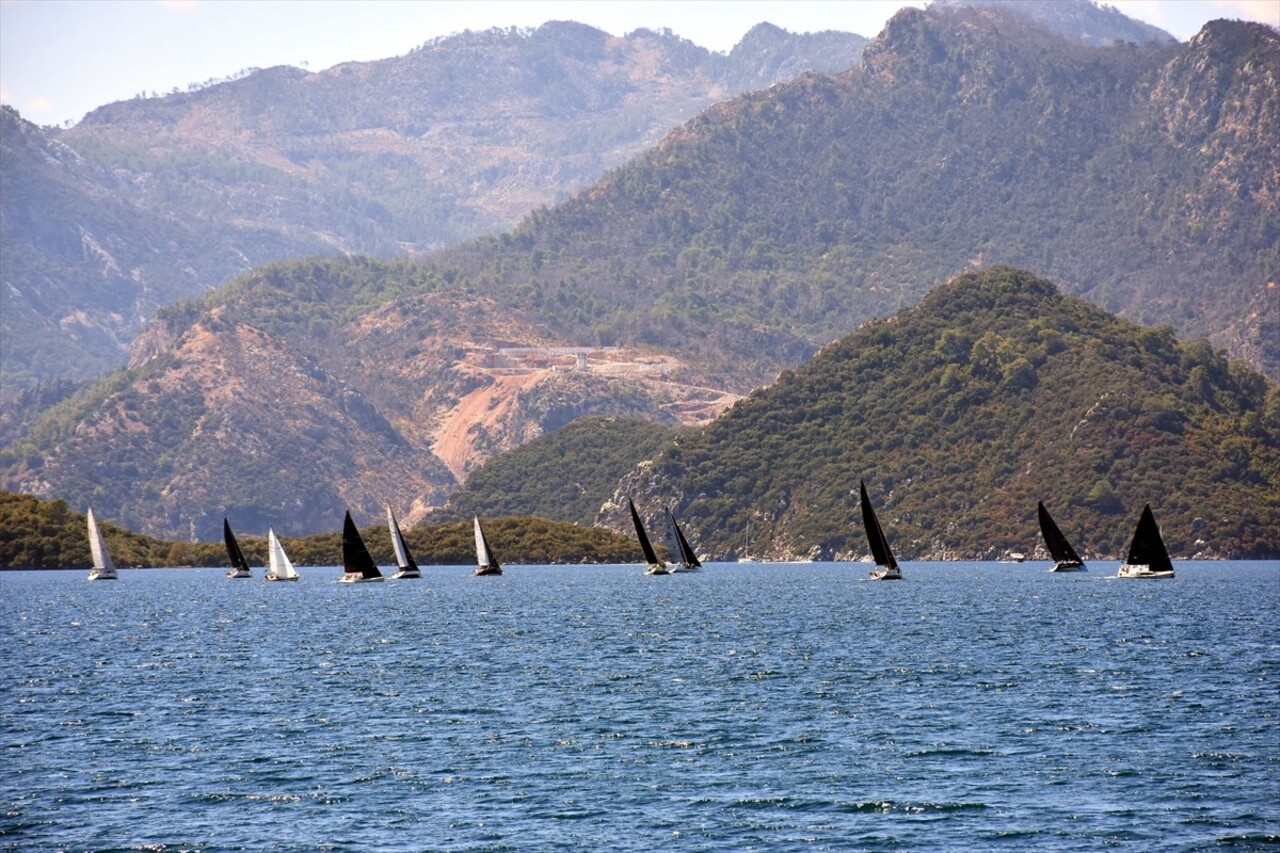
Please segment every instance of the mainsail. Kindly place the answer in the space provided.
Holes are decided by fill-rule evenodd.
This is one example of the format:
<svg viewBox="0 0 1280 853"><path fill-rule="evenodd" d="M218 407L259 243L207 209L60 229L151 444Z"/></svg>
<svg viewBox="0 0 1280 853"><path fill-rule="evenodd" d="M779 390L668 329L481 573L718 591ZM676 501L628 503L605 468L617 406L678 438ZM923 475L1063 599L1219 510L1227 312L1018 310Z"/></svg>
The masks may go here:
<svg viewBox="0 0 1280 853"><path fill-rule="evenodd" d="M1133 537L1126 560L1126 565L1135 566L1146 566L1151 573L1173 573L1174 568L1149 504L1146 503Z"/></svg>
<svg viewBox="0 0 1280 853"><path fill-rule="evenodd" d="M299 576L285 552L273 529L269 528L268 542L269 550L269 570L266 576L268 580L296 580Z"/></svg>
<svg viewBox="0 0 1280 853"><path fill-rule="evenodd" d="M231 566L234 572L249 574L250 568L226 518L224 516L224 541Z"/></svg>
<svg viewBox="0 0 1280 853"><path fill-rule="evenodd" d="M868 496L864 482L860 480L860 498L862 514L866 533L875 563L879 566L894 570L898 570L898 565L892 553Z"/></svg>
<svg viewBox="0 0 1280 853"><path fill-rule="evenodd" d="M87 523L93 566L93 570L90 574L90 579L113 579L117 578L117 572L111 557L106 548L103 537L99 530L91 506L87 511Z"/></svg>
<svg viewBox="0 0 1280 853"><path fill-rule="evenodd" d="M1039 523L1046 546L1054 561L1061 565L1083 565L1083 561L1075 551L1060 530L1050 515L1042 502L1038 502L1038 513Z"/></svg>
<svg viewBox="0 0 1280 853"><path fill-rule="evenodd" d="M642 523L633 502L629 499L629 507L631 516L644 557L647 563L651 566L658 566L662 565L655 552L645 531Z"/></svg>
<svg viewBox="0 0 1280 853"><path fill-rule="evenodd" d="M477 516L474 516L474 530L477 560L477 573L497 574L501 573L501 567L488 545Z"/></svg>
<svg viewBox="0 0 1280 853"><path fill-rule="evenodd" d="M377 579L383 577L368 551L348 511L345 516L342 544L343 548L344 569L345 575L357 575L365 579Z"/></svg>
<svg viewBox="0 0 1280 853"><path fill-rule="evenodd" d="M401 573L408 572L418 572L418 567L404 542L402 533L394 514L388 504L386 508L388 527L391 537L397 565Z"/></svg>
<svg viewBox="0 0 1280 853"><path fill-rule="evenodd" d="M701 568L702 565L697 557L670 509L667 512L677 545L678 552L681 556L681 561L684 565L695 568Z"/></svg>

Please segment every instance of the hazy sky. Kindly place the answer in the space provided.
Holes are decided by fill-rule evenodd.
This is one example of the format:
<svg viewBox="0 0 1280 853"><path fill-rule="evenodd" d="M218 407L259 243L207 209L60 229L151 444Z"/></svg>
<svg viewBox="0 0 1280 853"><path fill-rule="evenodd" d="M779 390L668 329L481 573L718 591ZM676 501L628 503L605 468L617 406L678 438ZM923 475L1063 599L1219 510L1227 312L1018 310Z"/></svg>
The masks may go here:
<svg viewBox="0 0 1280 853"><path fill-rule="evenodd" d="M577 20L620 36L642 27L668 29L710 50L728 51L750 27L764 20L796 33L833 29L874 37L893 13L906 5L924 6L924 0L525 0L175 0L0 0L0 101L17 108L26 119L45 125L77 121L92 108L147 92L163 93L249 68L286 64L318 70L346 61L378 59L401 55L432 38L470 29L536 26L550 20ZM1208 20L1224 17L1263 21L1280 28L1280 0L1111 0L1111 6L1187 40Z"/></svg>

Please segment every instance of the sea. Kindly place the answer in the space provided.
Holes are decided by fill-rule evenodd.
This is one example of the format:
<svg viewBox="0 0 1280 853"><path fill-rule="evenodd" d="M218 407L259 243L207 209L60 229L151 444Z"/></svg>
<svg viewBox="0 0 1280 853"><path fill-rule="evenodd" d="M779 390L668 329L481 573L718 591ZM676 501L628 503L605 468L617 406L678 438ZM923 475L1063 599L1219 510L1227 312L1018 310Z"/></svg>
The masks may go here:
<svg viewBox="0 0 1280 853"><path fill-rule="evenodd" d="M339 585L340 568L304 568L296 584L228 579L214 569L122 570L119 581L87 583L84 571L0 573L0 849L18 851L1086 851L1237 851L1280 849L1280 562L1178 562L1174 580L1118 580L1113 562L1094 562L1084 574L1050 574L1047 563L905 563L901 582L869 582L864 563L714 564L695 574L645 577L640 566L509 566L501 577L473 577L468 567L428 567L422 580Z"/></svg>

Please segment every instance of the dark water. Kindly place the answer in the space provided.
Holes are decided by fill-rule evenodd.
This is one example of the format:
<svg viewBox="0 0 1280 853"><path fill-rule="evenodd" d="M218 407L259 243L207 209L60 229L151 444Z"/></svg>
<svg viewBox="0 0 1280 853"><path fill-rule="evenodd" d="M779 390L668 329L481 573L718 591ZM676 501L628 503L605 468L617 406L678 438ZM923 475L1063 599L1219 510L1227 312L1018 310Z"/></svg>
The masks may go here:
<svg viewBox="0 0 1280 853"><path fill-rule="evenodd" d="M868 583L862 564L718 565L697 576L643 577L638 567L513 567L501 578L474 578L463 568L431 569L424 580L339 586L336 569L306 569L296 585L227 580L216 570L125 571L116 583L87 583L82 573L7 573L0 577L0 846L14 850L667 851L790 850L1247 850L1280 848L1280 563L1180 563L1173 581L1119 581L1110 562L1082 575L1049 575L1046 564L906 564L902 583Z"/></svg>

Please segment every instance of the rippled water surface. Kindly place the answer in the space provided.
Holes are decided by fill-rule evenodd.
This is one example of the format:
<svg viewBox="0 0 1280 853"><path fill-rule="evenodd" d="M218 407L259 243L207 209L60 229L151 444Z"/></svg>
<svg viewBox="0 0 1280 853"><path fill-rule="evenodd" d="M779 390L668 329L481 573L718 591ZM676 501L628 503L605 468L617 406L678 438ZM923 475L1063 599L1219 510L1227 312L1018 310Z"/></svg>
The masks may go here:
<svg viewBox="0 0 1280 853"><path fill-rule="evenodd" d="M216 570L123 571L118 582L87 583L82 572L0 574L0 807L0 845L15 850L655 851L790 850L1275 850L1280 839L1280 565L1273 563L1180 563L1172 581L1119 581L1108 562L1079 575L1050 575L1045 563L906 564L902 583L865 582L865 564L714 565L696 576L644 577L638 567L510 567L502 578L474 578L463 568L430 569L423 580L339 586L337 569L306 569L296 585L227 580Z"/></svg>

